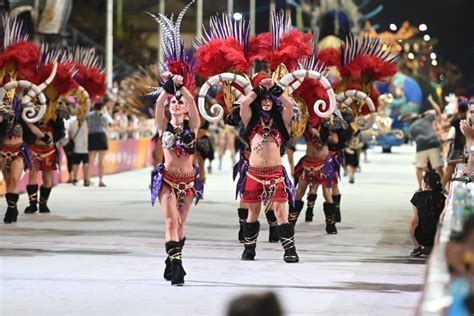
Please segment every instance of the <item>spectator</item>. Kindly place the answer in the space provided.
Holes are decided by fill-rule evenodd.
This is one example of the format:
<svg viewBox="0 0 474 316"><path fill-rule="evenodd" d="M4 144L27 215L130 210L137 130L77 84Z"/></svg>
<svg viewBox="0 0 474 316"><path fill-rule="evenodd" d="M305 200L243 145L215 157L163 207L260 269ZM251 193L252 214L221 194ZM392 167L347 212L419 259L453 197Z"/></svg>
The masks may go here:
<svg viewBox="0 0 474 316"><path fill-rule="evenodd" d="M123 107L119 106L117 109L117 111L114 115L114 121L116 132L118 133L119 137L118 139L127 139L128 135L128 128L129 122L127 116L123 111Z"/></svg>
<svg viewBox="0 0 474 316"><path fill-rule="evenodd" d="M462 162L464 159L464 148L466 144L466 140L464 136L461 131L460 124L461 120L465 118L468 108L468 100L464 97L460 97L458 103L458 112L456 113L451 121L451 129L448 138L451 142L447 158L448 162L442 181L442 185L444 189L448 185L454 171L456 164Z"/></svg>
<svg viewBox="0 0 474 316"><path fill-rule="evenodd" d="M75 185L78 181L78 173L80 164L82 163L83 169L84 186L88 186L90 184L89 167L88 140L88 127L87 122L83 119L78 119L76 118L70 122L68 133L68 138L74 142L74 146L72 158L73 179L72 182Z"/></svg>
<svg viewBox="0 0 474 316"><path fill-rule="evenodd" d="M409 222L409 230L414 245L414 249L409 255L415 257L422 255L429 255L434 242L434 240L440 216L444 209L446 197L441 192L442 188L440 175L433 171L429 171L425 173L423 181L423 191L415 193L411 200L413 207L414 215Z"/></svg>
<svg viewBox="0 0 474 316"><path fill-rule="evenodd" d="M423 171L428 170L428 162L432 169L436 170L441 177L443 176L443 169L442 171L443 163L441 157L441 145L434 128L435 114L434 110L430 110L421 115L416 117L417 118L412 124L409 129L409 136L416 142L416 174L418 185L418 191L422 191L422 185Z"/></svg>
<svg viewBox="0 0 474 316"><path fill-rule="evenodd" d="M105 105L109 105L114 102L112 101L104 99L104 101L95 105L93 111L89 113L87 121L88 129L88 140L89 162L89 170L88 174L91 175L93 166L97 156L98 156L99 182L99 187L106 187L105 183L103 182L104 168L104 161L105 155L108 149L107 128L113 121L112 119L104 109ZM84 183L85 187L90 185L90 181Z"/></svg>

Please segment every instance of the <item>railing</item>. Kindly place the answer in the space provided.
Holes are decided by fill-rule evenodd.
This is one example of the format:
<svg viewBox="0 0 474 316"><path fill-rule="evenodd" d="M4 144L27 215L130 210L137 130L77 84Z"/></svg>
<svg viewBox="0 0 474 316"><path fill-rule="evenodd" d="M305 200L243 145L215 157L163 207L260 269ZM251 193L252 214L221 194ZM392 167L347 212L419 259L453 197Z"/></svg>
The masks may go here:
<svg viewBox="0 0 474 316"><path fill-rule="evenodd" d="M152 156L151 137L146 138L122 140L109 140L109 148L104 159L104 172L106 175L143 168L144 168L152 164ZM54 173L54 184L67 182L69 178L67 167L67 162L62 148L59 148L60 152L60 170ZM20 193L25 191L28 180L28 174L24 173L20 182ZM6 194L6 187L3 178L0 182L0 195ZM91 174L93 177L98 175L98 169L97 162L90 162L93 163L93 168ZM82 167L77 178L82 179ZM41 176L38 176L38 183L41 184Z"/></svg>
<svg viewBox="0 0 474 316"><path fill-rule="evenodd" d="M454 192L458 186L467 186L471 193L471 199L474 199L474 186L472 182L468 184L458 181L453 181L451 185L445 212L444 218L441 219L434 247L431 255L427 264L427 268L424 291L418 310L417 314L421 316L440 315L444 315L446 310L451 304L453 299L448 291L451 278L449 273L445 255L446 245L450 239L453 216L453 210ZM456 174L460 174L466 165L458 165Z"/></svg>

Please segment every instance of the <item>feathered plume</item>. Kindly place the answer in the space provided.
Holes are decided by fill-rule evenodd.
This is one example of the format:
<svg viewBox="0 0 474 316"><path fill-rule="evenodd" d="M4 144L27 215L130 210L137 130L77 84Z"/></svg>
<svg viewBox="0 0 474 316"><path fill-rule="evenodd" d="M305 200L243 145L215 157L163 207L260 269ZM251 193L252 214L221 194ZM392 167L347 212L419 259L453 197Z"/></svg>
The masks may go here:
<svg viewBox="0 0 474 316"><path fill-rule="evenodd" d="M20 20L10 18L6 15L1 16L3 32L3 38L1 50L2 54L0 57L0 69L8 69L8 75L15 75L16 71L16 79L22 79L31 80L34 76L34 67L39 64L40 58L40 50L36 45L28 41L28 33L27 35ZM10 79L5 77L4 81Z"/></svg>
<svg viewBox="0 0 474 316"><path fill-rule="evenodd" d="M228 14L222 14L222 16L213 16L210 20L210 26L208 30L203 29L203 36L195 44L197 51L196 55L197 61L196 72L203 77L207 78L219 73L225 72L248 73L252 65L247 56L249 44L249 25L245 20L236 21Z"/></svg>
<svg viewBox="0 0 474 316"><path fill-rule="evenodd" d="M106 92L106 87L104 70L102 68L102 63L100 57L96 55L95 50L90 48L76 47L70 54L71 58L75 65L77 71L74 77L78 84L82 86L88 93L93 103L99 102L104 96Z"/></svg>
<svg viewBox="0 0 474 316"><path fill-rule="evenodd" d="M345 43L341 47L341 65L339 70L342 77L350 76L356 80L360 80L362 74L366 75L372 81L379 80L394 75L397 70L395 63L398 57L397 55L393 55L390 49L387 48L378 38L358 37L352 35L347 38Z"/></svg>
<svg viewBox="0 0 474 316"><path fill-rule="evenodd" d="M172 15L170 18L160 13L156 16L147 12L161 27L161 35L163 43L163 51L166 62L161 65L162 69L162 72L168 71L183 76L185 85L192 94L194 90L194 78L195 60L191 49L185 51L183 42L180 35L180 26L185 13L194 2L193 0L185 6L178 16L178 17L175 23Z"/></svg>
<svg viewBox="0 0 474 316"><path fill-rule="evenodd" d="M249 54L252 61L257 60L266 61L270 70L274 71L280 64L284 64L290 72L298 67L298 61L310 57L312 53L312 34L304 33L292 28L291 23L291 18L282 10L277 13L271 12L271 32L258 35L250 41L251 50Z"/></svg>

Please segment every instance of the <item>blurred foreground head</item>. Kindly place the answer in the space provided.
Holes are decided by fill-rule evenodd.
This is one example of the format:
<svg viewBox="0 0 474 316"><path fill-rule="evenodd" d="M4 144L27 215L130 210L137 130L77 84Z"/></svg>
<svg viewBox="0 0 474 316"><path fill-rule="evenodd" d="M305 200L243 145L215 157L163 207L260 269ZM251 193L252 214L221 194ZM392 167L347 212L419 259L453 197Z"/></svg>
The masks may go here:
<svg viewBox="0 0 474 316"><path fill-rule="evenodd" d="M283 313L277 298L272 292L268 292L261 294L248 294L242 295L234 299L230 302L227 314L229 316L282 316Z"/></svg>

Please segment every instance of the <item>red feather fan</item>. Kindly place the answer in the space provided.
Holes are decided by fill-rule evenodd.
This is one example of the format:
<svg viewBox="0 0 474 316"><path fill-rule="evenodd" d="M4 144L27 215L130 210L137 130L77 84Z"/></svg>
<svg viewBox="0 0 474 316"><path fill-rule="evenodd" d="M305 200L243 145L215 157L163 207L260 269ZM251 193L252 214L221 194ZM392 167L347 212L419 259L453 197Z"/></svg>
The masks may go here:
<svg viewBox="0 0 474 316"><path fill-rule="evenodd" d="M360 80L363 73L365 75L373 81L380 80L387 77L393 76L397 71L397 66L393 63L386 62L376 57L368 55L360 55L354 59L351 63L340 68L340 72L342 77L350 76L356 80Z"/></svg>
<svg viewBox="0 0 474 316"><path fill-rule="evenodd" d="M289 33L282 37L279 47L276 50L271 52L269 58L269 66L271 71L274 71L280 64L284 64L289 71L294 71L298 66L298 61L304 59L311 57L312 53L312 47L311 43L312 39L312 35L310 34L300 32L299 30L293 29Z"/></svg>
<svg viewBox="0 0 474 316"><path fill-rule="evenodd" d="M252 63L256 61L265 61L269 60L269 57L272 50L272 38L271 33L267 32L266 33L262 33L249 39L249 59Z"/></svg>
<svg viewBox="0 0 474 316"><path fill-rule="evenodd" d="M17 72L17 80L32 80L34 77L34 71L35 67L39 64L40 60L40 51L38 47L34 44L30 42L23 41L14 44L7 48L5 52L0 56L0 68L4 70L7 66L12 65Z"/></svg>
<svg viewBox="0 0 474 316"><path fill-rule="evenodd" d="M249 58L252 62L258 60L267 62L270 70L274 71L280 64L284 64L290 72L294 70L298 67L298 61L310 57L312 53L312 34L303 33L295 29L294 29L282 37L279 46L276 50L272 50L272 38L271 33L264 33L260 34L255 37L250 39L249 46Z"/></svg>
<svg viewBox="0 0 474 316"><path fill-rule="evenodd" d="M196 54L197 61L196 72L206 79L214 75L227 71L239 73L248 73L251 68L251 64L245 55L242 47L234 38L220 39L217 38L212 40L208 43L200 47L199 48Z"/></svg>
<svg viewBox="0 0 474 316"><path fill-rule="evenodd" d="M71 62L66 64L58 64L56 75L53 80L51 84L59 95L65 94L78 86L77 82L73 79L71 74L71 70L74 65ZM53 68L53 64L48 64L44 65L41 65L34 79L34 83L39 84L43 82L49 77L51 73Z"/></svg>
<svg viewBox="0 0 474 316"><path fill-rule="evenodd" d="M334 48L328 48L321 50L318 52L318 56L317 56L319 61L323 62L326 67L335 66L340 67L341 61L341 55L339 50Z"/></svg>
<svg viewBox="0 0 474 316"><path fill-rule="evenodd" d="M104 96L106 92L105 74L101 73L99 68L95 67L88 68L80 64L76 64L77 74L75 78L78 83L88 92L91 99L93 103L100 101Z"/></svg>
<svg viewBox="0 0 474 316"><path fill-rule="evenodd" d="M308 121L311 126L315 126L323 122L323 119L316 114L313 107L314 103L318 100L324 100L329 105L329 98L325 88L324 88L320 82L315 79L309 78L305 78L303 82L293 94L303 99L308 109L310 116Z"/></svg>

